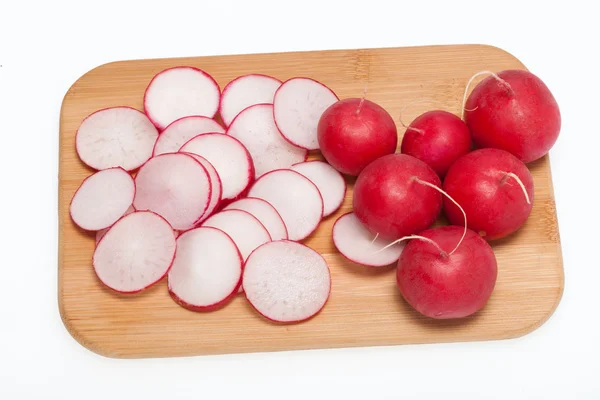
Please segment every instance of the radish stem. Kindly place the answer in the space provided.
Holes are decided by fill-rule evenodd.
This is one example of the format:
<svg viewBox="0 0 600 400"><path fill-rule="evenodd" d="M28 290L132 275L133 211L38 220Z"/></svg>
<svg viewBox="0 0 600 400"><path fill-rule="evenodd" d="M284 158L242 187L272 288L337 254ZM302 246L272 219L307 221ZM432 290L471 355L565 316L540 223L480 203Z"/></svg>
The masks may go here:
<svg viewBox="0 0 600 400"><path fill-rule="evenodd" d="M377 233L371 242L372 243L374 243L377 239L379 235L379 233Z"/></svg>
<svg viewBox="0 0 600 400"><path fill-rule="evenodd" d="M518 184L521 188L524 194L527 204L531 204L529 196L525 187L523 183L517 175L511 172L505 172L505 177L503 180L503 182L506 178L510 177L517 181Z"/></svg>
<svg viewBox="0 0 600 400"><path fill-rule="evenodd" d="M409 235L411 236L406 236L396 240L377 251L374 254L384 250L400 242L405 240L409 240L413 239L422 240L429 243L435 247L440 253L442 257L447 257L448 255L436 242L431 239L418 235Z"/></svg>
<svg viewBox="0 0 600 400"><path fill-rule="evenodd" d="M356 111L356 115L358 115L359 114L362 107L366 98L367 91L368 89L368 85L366 85L364 91L363 90L363 95L358 106Z"/></svg>
<svg viewBox="0 0 600 400"><path fill-rule="evenodd" d="M498 82L508 89L511 94L515 94L510 84L501 78L495 73L491 71L486 70L475 73L470 79L467 84L464 92L462 106L461 119L464 119L464 111L474 111L477 107L472 110L466 110L465 107L467 98L468 90L471 84L476 77L483 75L490 75L494 77Z"/></svg>

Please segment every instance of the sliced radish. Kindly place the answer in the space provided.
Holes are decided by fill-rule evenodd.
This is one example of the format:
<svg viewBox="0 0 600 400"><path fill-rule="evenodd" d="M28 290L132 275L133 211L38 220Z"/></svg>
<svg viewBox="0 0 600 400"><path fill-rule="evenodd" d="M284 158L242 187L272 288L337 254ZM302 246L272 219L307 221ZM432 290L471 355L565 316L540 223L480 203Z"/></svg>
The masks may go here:
<svg viewBox="0 0 600 400"><path fill-rule="evenodd" d="M278 128L284 137L293 144L299 147L311 150L319 149L317 134L317 127L320 117L327 108L339 100L333 91L321 83L309 78L298 77L290 79L283 83L275 94L273 102L274 108L274 118Z"/></svg>
<svg viewBox="0 0 600 400"><path fill-rule="evenodd" d="M149 84L144 95L144 108L147 115L158 129L163 130L174 121L180 118L194 115L212 117L216 114L220 101L220 88L214 79L206 72L194 67L186 66L180 66L164 70L156 75Z"/></svg>
<svg viewBox="0 0 600 400"><path fill-rule="evenodd" d="M286 240L281 240L268 243L261 246L253 252L246 262L244 269L242 282L247 298L252 306L262 315L268 319L278 322L297 322L305 320L317 314L324 306L328 299L331 287L331 278L329 268L324 258L318 253L308 247L298 243Z"/></svg>
<svg viewBox="0 0 600 400"><path fill-rule="evenodd" d="M235 199L244 193L254 178L254 168L251 156L242 143L232 137L218 133L207 133L195 137L182 146L181 152L193 153L202 156L212 164L216 170L222 182L222 199L227 200Z"/></svg>
<svg viewBox="0 0 600 400"><path fill-rule="evenodd" d="M316 186L307 178L297 172L287 169L283 169L270 172L258 179L250 189L248 196L262 199L270 203L279 213L287 227L289 239L299 241L310 235L317 227L323 215L323 201L320 193Z"/></svg>
<svg viewBox="0 0 600 400"><path fill-rule="evenodd" d="M93 257L93 267L99 279L107 286L116 291L124 293L133 293L138 292L152 285L162 279L167 273L173 261L175 255L176 243L172 228L166 220L153 212L145 211L137 211L123 217L112 226L96 247Z"/></svg>
<svg viewBox="0 0 600 400"><path fill-rule="evenodd" d="M204 214L209 204L211 196L211 184L209 174L204 166L193 157L184 153L170 153L160 155L152 158L140 168L135 178L136 192L133 205L136 210L148 210L153 211L162 216L177 230L186 230L192 228Z"/></svg>
<svg viewBox="0 0 600 400"><path fill-rule="evenodd" d="M359 264L376 267L386 266L391 264L397 262L405 246L405 242L398 243L390 247L384 248L393 241L377 238L367 230L354 214L351 212L340 216L335 223L332 230L333 241L335 246L342 255L351 261Z"/></svg>
<svg viewBox="0 0 600 400"><path fill-rule="evenodd" d="M99 171L86 178L75 193L70 204L70 214L73 222L83 229L91 231L95 231L109 227L122 216L132 204L136 191L134 181L130 174L122 168L118 167Z"/></svg>
<svg viewBox="0 0 600 400"><path fill-rule="evenodd" d="M282 82L275 78L269 76L258 74L250 74L236 78L226 85L221 98L220 113L225 126L229 126L235 117L243 110L251 105L260 104L272 104L275 92L281 86Z"/></svg>
<svg viewBox="0 0 600 400"><path fill-rule="evenodd" d="M247 198L240 199L228 205L224 210L233 209L245 211L251 214L259 220L267 230L273 240L287 239L288 237L287 229L283 220L277 210L268 202L262 199L249 197Z"/></svg>
<svg viewBox="0 0 600 400"><path fill-rule="evenodd" d="M95 241L97 245L99 242L106 233L110 229L110 225L109 227L99 230L96 232ZM124 216L126 216L134 212L135 210L131 204L123 215Z"/></svg>
<svg viewBox="0 0 600 400"><path fill-rule="evenodd" d="M283 138L277 127L273 118L273 105L267 104L258 104L245 109L234 119L228 129L227 134L237 139L245 146L252 157L254 165L256 178L276 169L288 168L292 165L306 160L308 152L291 144Z"/></svg>
<svg viewBox="0 0 600 400"><path fill-rule="evenodd" d="M145 114L133 108L127 107L113 107L97 111L85 118L77 131L75 140L77 154L84 163L93 169L100 170L116 167L121 167L128 171L137 169L151 157L153 148L158 136L158 131Z"/></svg>
<svg viewBox="0 0 600 400"><path fill-rule="evenodd" d="M241 283L242 259L236 246L230 237L221 230L209 227L202 227L193 229L181 234L177 239L177 248L174 263L168 274L168 286L169 292L175 301L182 306L193 311L211 311L224 305L232 299Z"/></svg>
<svg viewBox="0 0 600 400"><path fill-rule="evenodd" d="M154 147L153 155L176 152L188 141L192 138L200 134L217 132L218 133L225 133L225 129L213 119L202 116L187 116L179 119L173 122L162 131L159 136Z"/></svg>
<svg viewBox="0 0 600 400"><path fill-rule="evenodd" d="M346 183L342 175L330 165L324 162L315 160L296 164L290 168L306 177L316 185L320 192L323 199L324 207L324 217L328 216L335 212L341 205L344 199L346 192Z"/></svg>
<svg viewBox="0 0 600 400"><path fill-rule="evenodd" d="M213 165L207 160L203 157L193 153L186 153L193 157L203 165L207 171L210 179L211 185L211 196L207 208L201 218L196 223L200 223L211 215L219 205L221 201L222 193L222 183L219 175Z"/></svg>

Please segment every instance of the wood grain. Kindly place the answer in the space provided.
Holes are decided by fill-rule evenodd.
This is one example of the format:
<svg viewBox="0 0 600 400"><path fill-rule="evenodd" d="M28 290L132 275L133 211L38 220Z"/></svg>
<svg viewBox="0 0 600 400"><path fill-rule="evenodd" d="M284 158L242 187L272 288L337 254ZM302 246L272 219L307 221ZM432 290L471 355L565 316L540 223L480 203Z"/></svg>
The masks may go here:
<svg viewBox="0 0 600 400"><path fill-rule="evenodd" d="M561 299L564 279L560 244L549 161L547 157L530 164L535 183L535 200L531 217L518 233L493 245L500 266L497 285L488 305L474 316L460 321L438 321L421 317L404 302L396 287L393 266L375 270L349 263L336 251L331 240L331 226L339 215L351 210L352 179L341 210L325 220L306 243L324 255L330 266L333 280L331 297L323 311L311 320L295 325L281 325L268 322L253 311L241 295L218 313L194 313L177 306L168 295L165 281L138 295L119 295L102 286L94 274L91 264L94 242L93 235L77 229L69 218L68 209L70 199L82 180L92 172L80 162L74 150L74 135L83 118L95 110L108 106L126 105L141 109L144 90L151 78L164 68L180 65L191 65L204 69L214 77L221 87L237 76L248 73L264 73L284 80L294 76L309 76L327 84L342 98L360 96L368 86L368 98L385 107L396 119L405 104L416 99L432 100L408 107L402 115L405 124L429 108L442 108L459 115L464 86L473 73L486 69L525 68L519 60L499 48L479 45L368 49L124 61L103 65L87 73L74 83L65 96L61 111L60 134L58 297L62 319L73 337L92 351L111 357L161 357L227 353L482 340L512 338L531 332L548 319ZM400 136L404 131L398 122Z"/></svg>

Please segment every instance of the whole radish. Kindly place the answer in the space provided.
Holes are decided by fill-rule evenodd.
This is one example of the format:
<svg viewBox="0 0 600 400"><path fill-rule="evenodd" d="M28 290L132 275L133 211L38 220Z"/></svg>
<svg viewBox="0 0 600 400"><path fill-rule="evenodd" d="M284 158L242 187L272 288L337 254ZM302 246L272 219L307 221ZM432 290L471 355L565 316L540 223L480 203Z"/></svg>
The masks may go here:
<svg viewBox="0 0 600 400"><path fill-rule="evenodd" d="M350 98L336 102L324 111L318 123L317 131L319 146L324 157L334 168L344 174L356 176L371 162L381 157L395 152L397 145L397 129L393 119L386 110L377 104L364 98Z"/></svg>
<svg viewBox="0 0 600 400"><path fill-rule="evenodd" d="M558 138L561 126L561 117L558 105L552 93L542 80L530 72L523 70L506 70L498 73L483 71L475 75L471 79L482 74L492 75L478 84L469 96L464 107L465 121L471 131L473 140L477 147L484 148L490 147L507 150L526 164L542 157L552 148Z"/></svg>
<svg viewBox="0 0 600 400"><path fill-rule="evenodd" d="M378 235L383 239L394 239L421 231L431 226L435 221L440 213L442 202L441 194L428 186L434 186L439 189L441 182L438 176L428 165L414 157L404 154L393 154L384 156L372 162L361 172L356 181L353 194L353 204L355 215L372 234Z"/></svg>
<svg viewBox="0 0 600 400"><path fill-rule="evenodd" d="M488 240L493 240L505 237L519 229L528 218L532 209L534 192L533 179L526 165L514 156L506 151L498 149L478 149L462 157L454 163L448 172L444 180L443 189L463 207L467 217L467 226ZM463 215L457 206L448 200L444 198L444 210L451 224L463 224Z"/></svg>
<svg viewBox="0 0 600 400"><path fill-rule="evenodd" d="M427 164L443 179L453 162L471 150L471 139L468 127L459 117L449 112L441 110L433 110L424 113L417 117L407 128L401 143L401 152L416 157Z"/></svg>

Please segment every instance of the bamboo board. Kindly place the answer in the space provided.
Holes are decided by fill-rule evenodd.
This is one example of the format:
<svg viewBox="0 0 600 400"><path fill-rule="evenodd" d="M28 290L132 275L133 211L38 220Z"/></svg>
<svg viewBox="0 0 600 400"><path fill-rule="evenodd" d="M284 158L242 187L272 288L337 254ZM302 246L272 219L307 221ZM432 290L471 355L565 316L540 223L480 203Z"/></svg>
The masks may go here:
<svg viewBox="0 0 600 400"><path fill-rule="evenodd" d="M74 83L65 96L61 111L60 128L58 300L63 321L74 338L90 350L109 357L128 358L182 356L308 349L501 339L517 337L533 331L549 318L561 299L564 281L562 259L548 156L529 165L535 181L535 203L530 218L519 232L493 244L499 267L497 285L487 306L477 314L460 321L438 321L422 317L405 303L395 286L395 268L370 269L348 262L336 251L331 239L332 224L338 216L351 210L352 179L344 202L338 212L324 220L318 230L304 242L326 257L332 273L332 292L326 307L313 319L294 325L273 324L260 317L240 295L224 309L211 313L195 313L179 307L168 295L166 279L144 292L134 295L118 295L101 285L94 273L91 263L95 237L76 228L67 213L70 199L83 179L92 172L79 161L74 148L74 135L84 117L100 108L125 105L141 109L144 90L151 78L162 69L179 65L192 65L205 70L213 76L222 88L232 79L245 73L264 73L284 80L294 76L308 76L323 82L334 90L340 98L360 97L367 86L367 97L386 108L396 120L404 104L416 99L430 99L432 103L417 103L403 111L403 121L408 123L419 114L431 108L442 108L459 115L464 87L470 76L477 71L525 67L518 59L498 48L480 45L459 45L404 48L367 49L123 61L103 65L87 73ZM405 132L398 122L399 135Z"/></svg>

